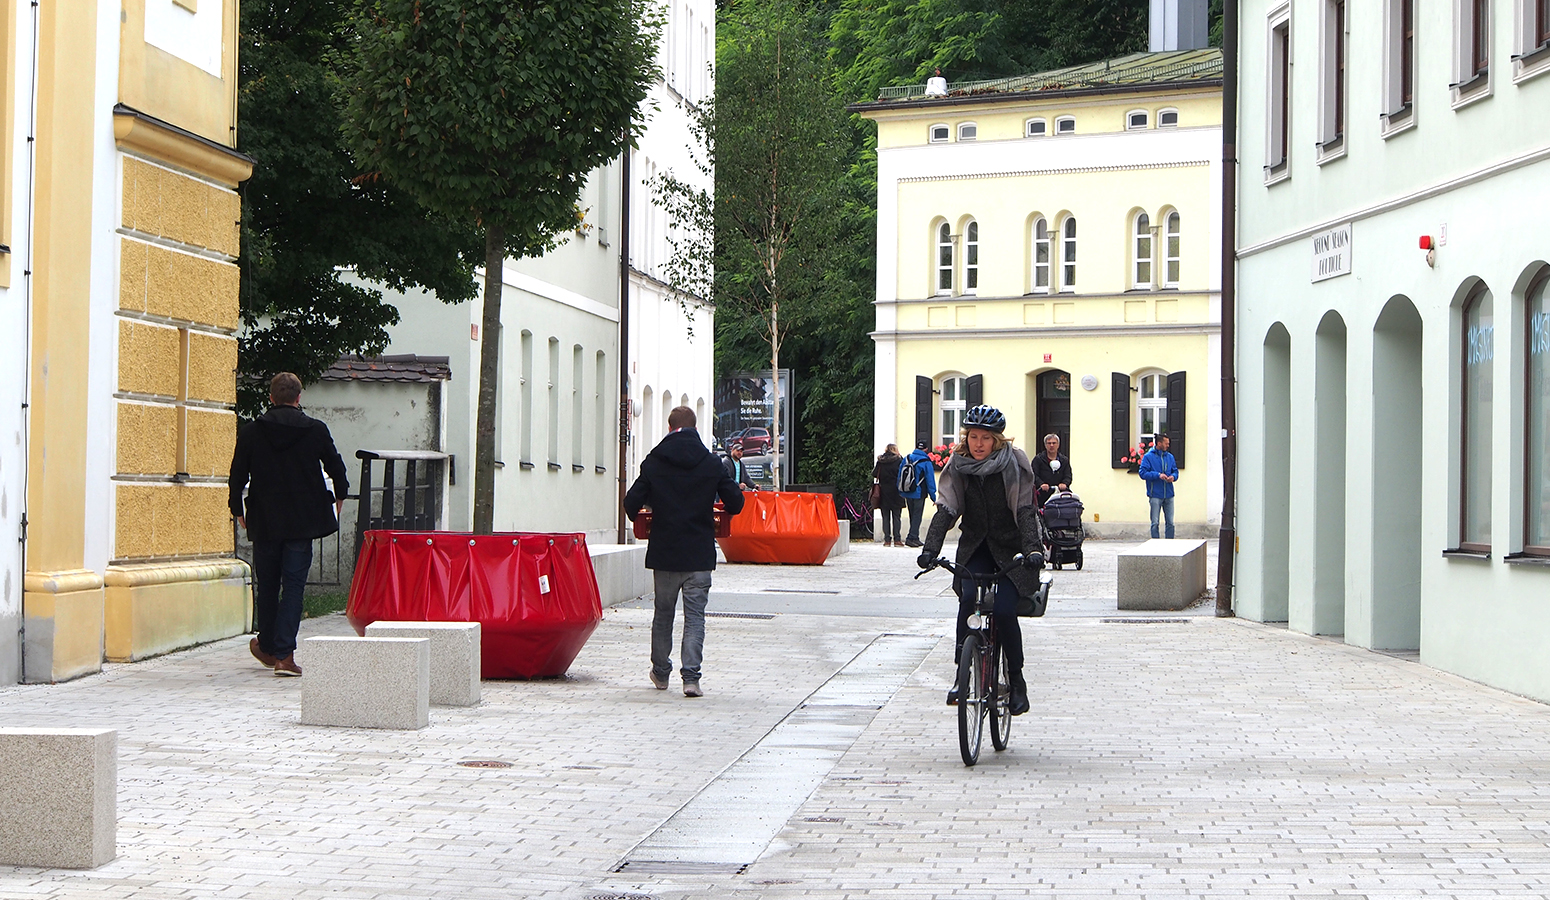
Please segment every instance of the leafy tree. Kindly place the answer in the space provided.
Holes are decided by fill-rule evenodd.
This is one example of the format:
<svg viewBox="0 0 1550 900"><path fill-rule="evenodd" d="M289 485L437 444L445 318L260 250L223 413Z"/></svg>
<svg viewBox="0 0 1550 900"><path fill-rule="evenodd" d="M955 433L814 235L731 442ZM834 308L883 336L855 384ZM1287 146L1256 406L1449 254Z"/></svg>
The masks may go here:
<svg viewBox="0 0 1550 900"><path fill-rule="evenodd" d="M647 5L629 0L363 0L352 22L359 39L348 110L348 130L361 157L428 208L484 231L484 301L475 454L474 529L483 534L493 530L495 418L503 262L507 256L537 256L554 246L555 236L578 225L578 198L588 172L623 153L644 126L644 99L657 71L654 59L658 21Z"/></svg>
<svg viewBox="0 0 1550 900"><path fill-rule="evenodd" d="M308 384L343 354L381 352L388 342L386 327L398 321L397 311L378 290L341 278L341 269L353 270L364 280L402 291L417 287L433 291L445 302L460 302L473 296L473 270L479 250L478 234L461 222L431 213L378 178L363 178L341 135L343 100L339 66L349 49L344 3L327 0L250 0L241 4L241 67L239 73L239 148L257 161L251 178L242 186L243 210L240 307L244 329L239 341L239 413L252 417L265 407L268 377L277 371L293 371Z"/></svg>

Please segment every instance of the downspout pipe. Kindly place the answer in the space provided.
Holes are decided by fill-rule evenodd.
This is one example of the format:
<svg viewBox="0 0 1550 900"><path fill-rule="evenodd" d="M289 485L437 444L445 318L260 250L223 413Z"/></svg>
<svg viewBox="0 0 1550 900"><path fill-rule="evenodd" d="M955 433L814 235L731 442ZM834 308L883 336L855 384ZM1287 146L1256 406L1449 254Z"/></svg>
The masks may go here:
<svg viewBox="0 0 1550 900"><path fill-rule="evenodd" d="M1233 617L1233 582L1236 545L1235 499L1236 485L1236 375L1235 365L1236 289L1236 225L1238 72L1239 38L1238 13L1239 0L1223 0L1223 61L1224 65L1222 133L1223 137L1221 235L1221 379L1223 495L1216 588L1216 617Z"/></svg>
<svg viewBox="0 0 1550 900"><path fill-rule="evenodd" d="M628 485L628 454L631 420L629 341L630 304L631 166L632 149L627 145L621 157L621 194L619 240L620 327L619 332L619 453L617 467L618 494L617 513L617 544L627 544L629 533L629 523L624 511L624 500Z"/></svg>

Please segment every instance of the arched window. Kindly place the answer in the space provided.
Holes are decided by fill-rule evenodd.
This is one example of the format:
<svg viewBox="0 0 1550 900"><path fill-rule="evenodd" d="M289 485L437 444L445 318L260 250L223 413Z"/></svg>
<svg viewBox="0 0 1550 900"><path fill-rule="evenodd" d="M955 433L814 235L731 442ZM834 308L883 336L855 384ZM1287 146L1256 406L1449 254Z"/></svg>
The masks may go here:
<svg viewBox="0 0 1550 900"><path fill-rule="evenodd" d="M949 140L951 131L948 125L944 124L937 124L931 126L929 130L929 141L932 143L943 143Z"/></svg>
<svg viewBox="0 0 1550 900"><path fill-rule="evenodd" d="M1144 211L1136 214L1133 220L1132 237L1133 262L1132 287L1139 289L1149 289L1153 286L1152 277L1153 253L1150 217Z"/></svg>
<svg viewBox="0 0 1550 900"><path fill-rule="evenodd" d="M939 380L940 412L940 445L952 445L957 443L966 406L967 381L966 376L951 374L942 376Z"/></svg>
<svg viewBox="0 0 1550 900"><path fill-rule="evenodd" d="M1463 306L1463 340L1461 350L1461 439L1460 547L1467 550L1489 552L1491 544L1491 491L1494 340L1494 325L1491 293L1481 282L1471 290Z"/></svg>
<svg viewBox="0 0 1550 900"><path fill-rule="evenodd" d="M1051 265L1051 236L1047 220L1039 216L1033 223L1033 280L1032 289L1034 293L1046 293L1050 291Z"/></svg>
<svg viewBox="0 0 1550 900"><path fill-rule="evenodd" d="M963 123L958 126L958 141L975 141L977 138L977 125L974 123Z"/></svg>
<svg viewBox="0 0 1550 900"><path fill-rule="evenodd" d="M1068 216L1063 223L1061 241L1061 257L1062 265L1060 291L1071 292L1075 291L1077 279L1077 223L1074 216Z"/></svg>
<svg viewBox="0 0 1550 900"><path fill-rule="evenodd" d="M1126 114L1126 126L1127 130L1144 130L1148 127L1149 121L1149 116L1147 110L1134 110Z"/></svg>
<svg viewBox="0 0 1550 900"><path fill-rule="evenodd" d="M1181 248L1181 216L1176 210L1167 214L1166 221L1165 267L1164 286L1170 288L1177 288L1180 282Z"/></svg>
<svg viewBox="0 0 1550 900"><path fill-rule="evenodd" d="M964 282L963 293L967 295L977 294L979 261L979 229L976 221L971 220L967 224L965 230L965 253Z"/></svg>
<svg viewBox="0 0 1550 900"><path fill-rule="evenodd" d="M1175 127L1179 124L1179 112L1175 109L1163 109L1158 112L1157 124L1158 128Z"/></svg>
<svg viewBox="0 0 1550 900"><path fill-rule="evenodd" d="M1525 292L1525 317L1527 384L1525 439L1526 478L1525 489L1525 531L1524 552L1538 556L1550 556L1550 267L1544 267Z"/></svg>
<svg viewBox="0 0 1550 900"><path fill-rule="evenodd" d="M950 225L944 221L938 227L936 233L936 277L935 294L940 295L951 295L953 286L954 266L954 250Z"/></svg>
<svg viewBox="0 0 1550 900"><path fill-rule="evenodd" d="M1152 439L1167 432L1168 375L1163 372L1149 372L1140 376L1138 381L1137 416L1137 434L1144 439Z"/></svg>
<svg viewBox="0 0 1550 900"><path fill-rule="evenodd" d="M1047 121L1043 118L1035 118L1025 121L1025 137L1041 137L1047 135Z"/></svg>
<svg viewBox="0 0 1550 900"><path fill-rule="evenodd" d="M1056 134L1074 134L1076 130L1076 125L1074 117L1064 116L1056 119Z"/></svg>

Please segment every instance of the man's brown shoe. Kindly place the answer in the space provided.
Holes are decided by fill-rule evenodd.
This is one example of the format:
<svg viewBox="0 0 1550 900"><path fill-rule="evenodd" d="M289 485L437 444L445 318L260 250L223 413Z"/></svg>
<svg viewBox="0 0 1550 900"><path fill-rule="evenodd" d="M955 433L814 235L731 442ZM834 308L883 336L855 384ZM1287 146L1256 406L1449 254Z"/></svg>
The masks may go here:
<svg viewBox="0 0 1550 900"><path fill-rule="evenodd" d="M273 671L276 676L289 676L294 677L303 675L301 668L297 666L294 660L294 654L285 658L276 661Z"/></svg>
<svg viewBox="0 0 1550 900"><path fill-rule="evenodd" d="M275 657L265 652L260 647L257 636L250 639L250 651L254 658L266 667L273 668L279 660Z"/></svg>

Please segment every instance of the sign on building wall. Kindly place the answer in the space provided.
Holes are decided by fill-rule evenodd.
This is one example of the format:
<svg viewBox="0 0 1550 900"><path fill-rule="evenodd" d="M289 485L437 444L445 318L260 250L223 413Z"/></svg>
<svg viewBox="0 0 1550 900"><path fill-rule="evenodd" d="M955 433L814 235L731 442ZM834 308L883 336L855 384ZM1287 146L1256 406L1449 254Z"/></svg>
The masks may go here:
<svg viewBox="0 0 1550 900"><path fill-rule="evenodd" d="M1316 234L1312 238L1312 263L1311 282L1317 282L1342 275L1350 274L1352 270L1352 223L1347 223Z"/></svg>

